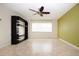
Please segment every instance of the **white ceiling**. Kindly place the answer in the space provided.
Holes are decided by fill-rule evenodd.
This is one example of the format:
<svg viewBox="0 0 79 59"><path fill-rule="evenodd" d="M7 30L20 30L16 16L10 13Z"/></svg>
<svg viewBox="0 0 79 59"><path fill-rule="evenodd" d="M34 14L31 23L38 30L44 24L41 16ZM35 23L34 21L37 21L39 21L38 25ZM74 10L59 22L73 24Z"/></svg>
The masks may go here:
<svg viewBox="0 0 79 59"><path fill-rule="evenodd" d="M41 19L45 20L44 19L46 20L51 19L49 20L53 19L51 20L56 20L60 18L62 16L74 6L77 4L71 3L55 3L57 4L53 3L3 3L5 4L1 4L4 6L11 10L12 10L21 14L26 17L30 20L40 20L38 19L43 20ZM42 6L44 6L44 11L48 11L51 13L47 15L45 15L42 17L37 14L38 15L32 15L35 13L31 11L29 11L30 8L36 10L37 10Z"/></svg>

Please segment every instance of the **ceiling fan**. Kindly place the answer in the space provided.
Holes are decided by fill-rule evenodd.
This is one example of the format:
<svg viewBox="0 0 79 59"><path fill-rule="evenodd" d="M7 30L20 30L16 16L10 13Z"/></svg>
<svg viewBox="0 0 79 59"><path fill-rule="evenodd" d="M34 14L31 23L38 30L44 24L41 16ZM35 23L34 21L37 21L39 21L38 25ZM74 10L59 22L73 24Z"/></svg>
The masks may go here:
<svg viewBox="0 0 79 59"><path fill-rule="evenodd" d="M38 15L43 16L43 14L50 14L50 12L44 12L43 9L44 11L44 6L41 6L38 11L32 9L28 9L34 12L37 12L33 15L40 14Z"/></svg>

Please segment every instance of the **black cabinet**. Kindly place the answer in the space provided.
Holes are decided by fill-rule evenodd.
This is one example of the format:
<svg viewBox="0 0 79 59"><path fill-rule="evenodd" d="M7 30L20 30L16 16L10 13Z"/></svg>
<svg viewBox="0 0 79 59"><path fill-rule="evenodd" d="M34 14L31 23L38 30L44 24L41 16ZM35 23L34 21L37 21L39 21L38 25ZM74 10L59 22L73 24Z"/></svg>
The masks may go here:
<svg viewBox="0 0 79 59"><path fill-rule="evenodd" d="M17 44L27 39L28 39L28 22L22 18L18 16L11 16L11 44Z"/></svg>

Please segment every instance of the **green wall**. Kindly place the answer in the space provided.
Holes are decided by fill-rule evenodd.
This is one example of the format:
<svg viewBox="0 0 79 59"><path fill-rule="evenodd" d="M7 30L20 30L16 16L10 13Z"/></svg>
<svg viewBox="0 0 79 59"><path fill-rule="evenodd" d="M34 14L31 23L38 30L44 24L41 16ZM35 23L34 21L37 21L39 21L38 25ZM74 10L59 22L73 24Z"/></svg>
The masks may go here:
<svg viewBox="0 0 79 59"><path fill-rule="evenodd" d="M79 4L78 4L74 7L63 16L58 20L58 36L62 39L67 41L73 44L78 47L79 47Z"/></svg>

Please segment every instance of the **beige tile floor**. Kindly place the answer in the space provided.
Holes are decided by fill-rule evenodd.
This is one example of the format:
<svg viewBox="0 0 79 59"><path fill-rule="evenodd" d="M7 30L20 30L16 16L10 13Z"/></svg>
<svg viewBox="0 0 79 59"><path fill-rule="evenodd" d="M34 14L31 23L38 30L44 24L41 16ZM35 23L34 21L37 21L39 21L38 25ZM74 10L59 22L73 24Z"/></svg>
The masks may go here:
<svg viewBox="0 0 79 59"><path fill-rule="evenodd" d="M3 56L79 56L79 50L76 49L66 44L60 40L58 39L29 39L19 44L15 45L11 45L0 49L0 55Z"/></svg>

